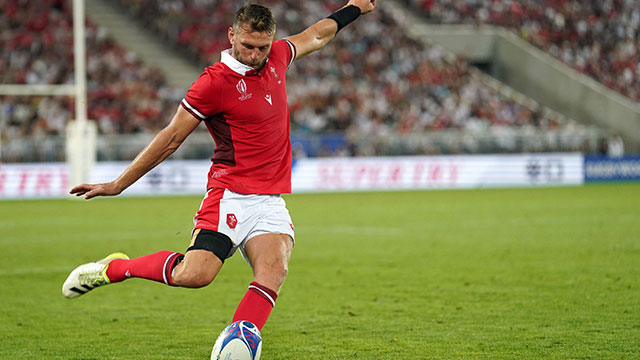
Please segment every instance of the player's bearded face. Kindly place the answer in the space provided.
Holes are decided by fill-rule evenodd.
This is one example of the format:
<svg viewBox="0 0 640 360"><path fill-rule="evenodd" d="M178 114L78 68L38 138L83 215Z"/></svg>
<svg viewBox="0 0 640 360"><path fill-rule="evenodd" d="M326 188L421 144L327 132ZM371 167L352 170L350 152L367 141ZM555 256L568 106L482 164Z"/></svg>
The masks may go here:
<svg viewBox="0 0 640 360"><path fill-rule="evenodd" d="M271 44L274 36L264 32L249 31L239 28L236 32L233 28L229 28L229 40L232 46L232 56L240 62L257 70L260 70L264 65L271 48Z"/></svg>

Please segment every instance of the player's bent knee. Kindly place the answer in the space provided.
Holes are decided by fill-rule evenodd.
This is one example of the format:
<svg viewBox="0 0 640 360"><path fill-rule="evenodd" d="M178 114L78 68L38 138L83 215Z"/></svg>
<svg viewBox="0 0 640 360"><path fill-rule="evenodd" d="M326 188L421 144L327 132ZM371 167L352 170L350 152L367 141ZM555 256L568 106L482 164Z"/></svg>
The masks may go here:
<svg viewBox="0 0 640 360"><path fill-rule="evenodd" d="M173 281L175 285L185 287L194 288L198 288L206 286L210 284L214 279L217 273L216 271L206 271L195 269L196 270L187 269L183 269L185 270L174 273Z"/></svg>
<svg viewBox="0 0 640 360"><path fill-rule="evenodd" d="M205 287L211 283L215 277L214 275L202 273L195 273L185 279L185 285L186 287L197 288Z"/></svg>
<svg viewBox="0 0 640 360"><path fill-rule="evenodd" d="M184 262L177 267L174 272L173 281L178 286L195 288L207 286L212 282L223 264L232 246L231 239L227 236L219 232L206 229L195 229L193 235L192 245L187 249Z"/></svg>

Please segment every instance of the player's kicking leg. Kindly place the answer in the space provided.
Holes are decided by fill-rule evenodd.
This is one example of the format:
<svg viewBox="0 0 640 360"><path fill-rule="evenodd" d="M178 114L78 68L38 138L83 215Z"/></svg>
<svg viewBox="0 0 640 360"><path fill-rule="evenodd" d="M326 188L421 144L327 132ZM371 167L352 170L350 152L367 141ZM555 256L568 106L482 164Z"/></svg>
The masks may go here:
<svg viewBox="0 0 640 360"><path fill-rule="evenodd" d="M84 294L92 290L97 287L111 283L110 279L106 276L106 271L111 261L117 259L129 259L127 255L123 253L113 253L103 259L78 266L77 268L72 271L62 286L62 293L67 298L74 298Z"/></svg>
<svg viewBox="0 0 640 360"><path fill-rule="evenodd" d="M63 295L68 298L75 298L88 292L100 286L123 281L129 278L141 278L163 283L170 286L193 287L202 287L207 285L215 278L231 248L231 240L225 235L209 230L196 229L193 234L191 244L185 255L170 251L162 251L132 259L121 253L112 254L101 260L81 265L72 271L63 285L62 290Z"/></svg>

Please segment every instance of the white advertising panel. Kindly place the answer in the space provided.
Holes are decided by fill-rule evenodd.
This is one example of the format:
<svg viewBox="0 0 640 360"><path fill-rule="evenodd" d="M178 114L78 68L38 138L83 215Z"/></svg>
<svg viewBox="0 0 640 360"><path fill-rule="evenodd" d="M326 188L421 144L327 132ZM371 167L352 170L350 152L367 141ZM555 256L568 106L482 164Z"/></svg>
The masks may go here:
<svg viewBox="0 0 640 360"><path fill-rule="evenodd" d="M0 199L45 198L59 198L67 196L71 187L78 184L71 184L69 169L67 163L46 163L40 164L34 163L32 164L6 164L0 165ZM211 162L206 160L203 161L167 161L161 164L128 188L122 195L145 195L204 194L206 190L207 175ZM101 183L111 181L118 177L128 166L130 162L100 162L95 164L92 172L91 183Z"/></svg>
<svg viewBox="0 0 640 360"><path fill-rule="evenodd" d="M401 190L420 189L443 189L493 187L578 185L583 183L583 161L582 154L570 154L495 155L459 156L384 157L372 158L328 158L306 159L298 161L294 167L292 183L294 192L333 191Z"/></svg>
<svg viewBox="0 0 640 360"><path fill-rule="evenodd" d="M204 195L206 191L207 175L211 164L211 160L177 161L168 160L162 163L140 179L126 190L122 195L156 195L189 194L200 194ZM111 181L118 177L126 168L130 162L100 162L95 165L92 176L92 182L97 183L101 183Z"/></svg>
<svg viewBox="0 0 640 360"><path fill-rule="evenodd" d="M69 190L69 172L66 163L30 163L28 164L0 164L0 199L39 198L57 198L65 196Z"/></svg>
<svg viewBox="0 0 640 360"><path fill-rule="evenodd" d="M508 155L384 157L358 158L323 158L301 159L294 162L292 177L292 192L378 191L393 190L477 188L486 187L512 187L578 185L583 183L584 160L580 153L566 154L530 154ZM0 199L41 198L58 198L66 196L71 186L66 163L51 163L47 164L0 164ZM165 161L125 191L122 195L138 195L205 194L207 175L211 164L209 160L191 161ZM92 183L109 182L125 171L130 162L100 162L95 164L92 174Z"/></svg>

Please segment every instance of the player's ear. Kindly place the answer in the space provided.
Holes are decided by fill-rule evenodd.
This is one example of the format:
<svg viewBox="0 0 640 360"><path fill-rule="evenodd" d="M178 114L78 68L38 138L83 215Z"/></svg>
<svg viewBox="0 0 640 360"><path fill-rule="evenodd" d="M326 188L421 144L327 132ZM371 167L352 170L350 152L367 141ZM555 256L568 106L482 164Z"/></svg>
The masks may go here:
<svg viewBox="0 0 640 360"><path fill-rule="evenodd" d="M234 40L235 33L233 27L229 27L228 30L228 38L231 44L232 46L234 42Z"/></svg>

